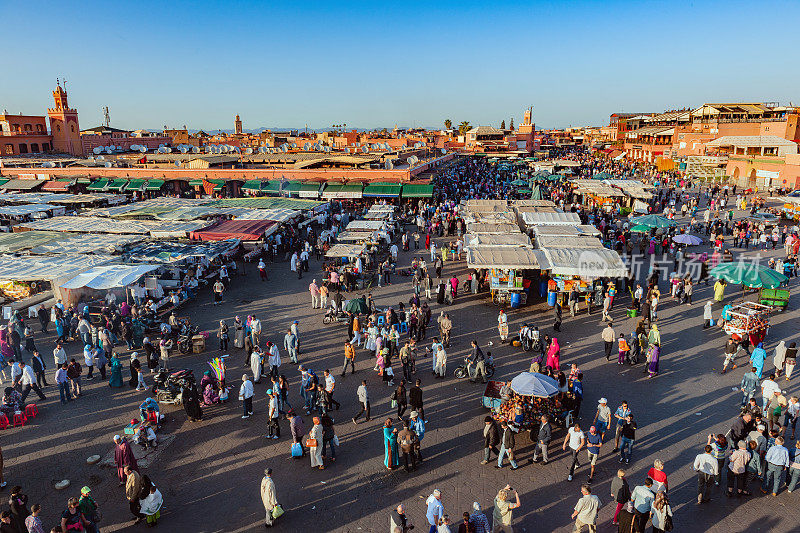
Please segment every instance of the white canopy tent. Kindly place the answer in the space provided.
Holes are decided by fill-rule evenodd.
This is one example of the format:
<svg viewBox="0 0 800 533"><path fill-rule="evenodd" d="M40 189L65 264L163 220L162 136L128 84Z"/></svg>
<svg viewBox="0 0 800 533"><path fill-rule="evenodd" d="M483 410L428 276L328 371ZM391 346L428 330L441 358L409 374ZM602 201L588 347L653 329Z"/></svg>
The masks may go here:
<svg viewBox="0 0 800 533"><path fill-rule="evenodd" d="M356 257L365 252L366 246L365 244L335 244L326 252L325 256L335 258Z"/></svg>
<svg viewBox="0 0 800 533"><path fill-rule="evenodd" d="M346 230L367 230L369 231L382 230L386 229L386 223L382 221L376 220L354 220L347 225Z"/></svg>
<svg viewBox="0 0 800 533"><path fill-rule="evenodd" d="M480 246L467 249L467 263L470 268L494 268L506 270L513 269L540 269L545 270L550 267L546 256L543 251L527 247L504 246Z"/></svg>
<svg viewBox="0 0 800 533"><path fill-rule="evenodd" d="M160 265L145 264L135 265L116 264L118 265L111 265L97 266L80 274L60 285L61 289L77 289L85 287L98 290L105 290L117 288L126 287L136 282L149 272L159 269Z"/></svg>
<svg viewBox="0 0 800 533"><path fill-rule="evenodd" d="M603 248L582 249L570 248L551 248L540 250L546 255L551 273L559 275L579 276L585 279L592 279L604 277L615 278L628 276L628 270L617 252Z"/></svg>
<svg viewBox="0 0 800 533"><path fill-rule="evenodd" d="M467 248L479 246L496 246L500 245L511 246L531 246L531 241L529 237L522 233L513 233L509 234L465 234L464 241Z"/></svg>
<svg viewBox="0 0 800 533"><path fill-rule="evenodd" d="M480 223L476 222L467 224L467 233L474 233L497 234L503 234L520 233L520 229L516 224L504 223Z"/></svg>
<svg viewBox="0 0 800 533"><path fill-rule="evenodd" d="M520 215L524 223L529 226L548 225L581 225L580 217L576 213L540 212L535 212L523 211Z"/></svg>

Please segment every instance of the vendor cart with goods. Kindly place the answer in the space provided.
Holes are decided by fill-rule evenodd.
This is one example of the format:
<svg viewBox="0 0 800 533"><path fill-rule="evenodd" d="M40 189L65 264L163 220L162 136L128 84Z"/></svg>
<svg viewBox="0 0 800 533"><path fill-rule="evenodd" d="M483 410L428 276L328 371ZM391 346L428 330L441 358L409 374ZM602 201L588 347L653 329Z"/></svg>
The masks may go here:
<svg viewBox="0 0 800 533"><path fill-rule="evenodd" d="M492 407L492 417L499 422L505 421L520 429L529 429L538 425L541 415L547 414L553 422L569 424L571 417L570 413L559 394L558 384L556 380L540 373L522 372L511 381L507 399L502 398L502 403L497 407ZM502 395L498 391L498 396ZM488 402L493 404L497 402Z"/></svg>
<svg viewBox="0 0 800 533"><path fill-rule="evenodd" d="M729 335L737 335L743 338L747 337L759 339L765 335L769 327L769 314L771 310L770 306L759 303L745 301L730 308L728 312L730 318L726 322L724 328L725 332Z"/></svg>
<svg viewBox="0 0 800 533"><path fill-rule="evenodd" d="M482 399L482 405L486 408L492 410L498 409L502 404L504 400L501 395L501 390L506 383L502 381L490 380L487 384Z"/></svg>
<svg viewBox="0 0 800 533"><path fill-rule="evenodd" d="M780 308L782 312L788 305L790 294L789 289L779 289L761 288L759 291L759 304L770 306L774 308Z"/></svg>

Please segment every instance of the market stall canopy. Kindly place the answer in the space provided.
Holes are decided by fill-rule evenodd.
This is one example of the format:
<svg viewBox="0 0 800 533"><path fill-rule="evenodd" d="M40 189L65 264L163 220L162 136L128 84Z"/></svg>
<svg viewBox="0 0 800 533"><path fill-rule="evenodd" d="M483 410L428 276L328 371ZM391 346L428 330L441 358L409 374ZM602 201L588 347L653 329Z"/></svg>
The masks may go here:
<svg viewBox="0 0 800 533"><path fill-rule="evenodd" d="M492 223L467 223L467 232L470 233L504 234L513 233L520 233L520 228L515 224L504 223L500 224Z"/></svg>
<svg viewBox="0 0 800 533"><path fill-rule="evenodd" d="M573 225L563 224L561 225L544 225L534 226L533 230L534 236L538 238L542 236L558 236L562 237L577 236L599 236L600 232L593 226L587 225Z"/></svg>
<svg viewBox="0 0 800 533"><path fill-rule="evenodd" d="M495 246L482 246L472 247L467 250L467 263L470 268L496 268L505 270L512 269L540 269L545 270L549 269L549 264L543 251L527 247L521 247L501 245Z"/></svg>
<svg viewBox="0 0 800 533"><path fill-rule="evenodd" d="M322 197L325 199L355 199L363 197L363 185L359 183L357 184L329 184L322 193Z"/></svg>
<svg viewBox="0 0 800 533"><path fill-rule="evenodd" d="M466 247L485 246L531 246L531 241L529 237L522 233L500 234L468 234L465 235L464 240Z"/></svg>
<svg viewBox="0 0 800 533"><path fill-rule="evenodd" d="M367 184L363 191L363 197L399 197L402 186L398 183L392 183L376 182Z"/></svg>
<svg viewBox="0 0 800 533"><path fill-rule="evenodd" d="M327 202L301 199L278 197L246 197L244 198L229 198L214 200L204 200L202 205L217 207L241 207L257 209L275 209L312 210L325 206Z"/></svg>
<svg viewBox="0 0 800 533"><path fill-rule="evenodd" d="M511 387L512 391L521 396L530 396L542 398L554 397L559 391L558 382L554 379L541 373L523 372L511 380Z"/></svg>
<svg viewBox="0 0 800 533"><path fill-rule="evenodd" d="M77 289L85 287L98 290L103 290L124 287L136 282L146 274L159 268L159 265L106 265L93 267L89 270L78 275L59 286L63 289Z"/></svg>
<svg viewBox="0 0 800 533"><path fill-rule="evenodd" d="M538 199L532 198L530 199L523 199L513 200L510 204L514 207L557 207L554 201L543 199Z"/></svg>
<svg viewBox="0 0 800 533"><path fill-rule="evenodd" d="M335 239L340 242L377 242L378 236L377 231L365 230L367 231L348 230L338 234Z"/></svg>
<svg viewBox="0 0 800 533"><path fill-rule="evenodd" d="M326 257L339 258L352 257L356 257L365 252L366 246L365 244L345 244L339 243L331 247L325 254Z"/></svg>
<svg viewBox="0 0 800 533"><path fill-rule="evenodd" d="M591 249L604 248L602 242L597 238L593 236L583 235L563 236L542 235L536 237L536 243L538 248L551 248L549 247L564 248Z"/></svg>
<svg viewBox="0 0 800 533"><path fill-rule="evenodd" d="M385 229L386 223L382 221L366 220L354 220L349 223L346 228L347 231L353 231L364 230L373 231Z"/></svg>
<svg viewBox="0 0 800 533"><path fill-rule="evenodd" d="M105 234L98 233L80 234L71 234L59 233L59 239L40 244L29 249L32 254L57 254L66 252L73 253L100 253L111 254L119 252L126 246L144 240L145 236L139 235ZM20 235L25 235L33 232L24 232Z"/></svg>
<svg viewBox="0 0 800 533"><path fill-rule="evenodd" d="M647 226L651 228L665 228L675 226L678 224L676 220L671 220L663 216L651 214L637 217L634 217L630 219L631 224Z"/></svg>
<svg viewBox="0 0 800 533"><path fill-rule="evenodd" d="M95 266L110 263L116 259L111 256L78 254L60 254L56 256L14 256L6 255L0 256L0 280L28 281L68 279Z"/></svg>
<svg viewBox="0 0 800 533"><path fill-rule="evenodd" d="M237 239L219 241L183 243L177 242L152 242L140 245L129 250L125 255L125 261L170 263L182 261L189 258L198 257L211 261L218 257L233 254L238 249L241 242Z"/></svg>
<svg viewBox="0 0 800 533"><path fill-rule="evenodd" d="M580 217L575 213L570 212L566 213L559 213L537 212L523 211L520 214L524 223L529 226L552 225L580 225L581 223Z"/></svg>
<svg viewBox="0 0 800 533"><path fill-rule="evenodd" d="M788 280L787 276L772 269L761 265L754 261L745 261L741 260L737 262L729 262L721 264L709 270L709 274L715 278L722 279L734 284L739 284L753 288L767 288L771 289L776 288L782 283Z"/></svg>
<svg viewBox="0 0 800 533"><path fill-rule="evenodd" d="M190 237L194 240L209 241L218 241L230 239L239 239L245 241L256 241L261 239L275 231L278 225L276 222L269 220L247 220L233 219L218 222L202 230L192 232Z"/></svg>
<svg viewBox="0 0 800 533"><path fill-rule="evenodd" d="M11 179L7 181L7 182L0 186L0 188L8 190L33 190L39 187L44 184L48 180L26 179Z"/></svg>
<svg viewBox="0 0 800 533"><path fill-rule="evenodd" d="M582 250L573 248L547 248L543 250L546 256L551 273L556 275L579 276L585 279L592 279L606 277L610 278L627 277L628 271L617 252L603 248Z"/></svg>
<svg viewBox="0 0 800 533"><path fill-rule="evenodd" d="M35 203L37 204L10 205L0 206L0 216L7 217L19 217L51 213L55 215L60 215L65 213L65 207L56 205Z"/></svg>
<svg viewBox="0 0 800 533"><path fill-rule="evenodd" d="M469 212L464 215L465 222L470 223L490 223L495 224L504 223L516 225L516 218L513 212L507 211L477 212Z"/></svg>
<svg viewBox="0 0 800 533"><path fill-rule="evenodd" d="M32 231L8 233L0 233L0 252L5 253L11 253L32 248L44 244L61 239L64 234L60 232Z"/></svg>

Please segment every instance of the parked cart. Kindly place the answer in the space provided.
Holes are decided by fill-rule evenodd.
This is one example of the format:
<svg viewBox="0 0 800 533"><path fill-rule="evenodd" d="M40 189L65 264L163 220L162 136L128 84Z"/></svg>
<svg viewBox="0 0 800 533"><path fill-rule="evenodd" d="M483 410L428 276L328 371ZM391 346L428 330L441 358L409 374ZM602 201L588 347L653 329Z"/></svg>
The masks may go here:
<svg viewBox="0 0 800 533"><path fill-rule="evenodd" d="M790 293L789 289L773 289L761 288L759 294L759 304L770 306L774 308L780 308L782 311L786 309L789 301Z"/></svg>

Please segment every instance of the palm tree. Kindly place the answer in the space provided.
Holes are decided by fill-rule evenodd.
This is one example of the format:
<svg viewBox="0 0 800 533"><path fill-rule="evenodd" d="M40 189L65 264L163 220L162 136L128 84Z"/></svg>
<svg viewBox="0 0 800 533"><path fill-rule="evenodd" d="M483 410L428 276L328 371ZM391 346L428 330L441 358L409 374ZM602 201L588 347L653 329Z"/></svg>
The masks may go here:
<svg viewBox="0 0 800 533"><path fill-rule="evenodd" d="M460 123L459 128L458 130L460 135L464 135L469 129L470 123L467 121L462 121L464 122Z"/></svg>
<svg viewBox="0 0 800 533"><path fill-rule="evenodd" d="M445 128L449 130L450 129L452 128L452 122L450 119L446 119L444 122Z"/></svg>

